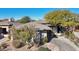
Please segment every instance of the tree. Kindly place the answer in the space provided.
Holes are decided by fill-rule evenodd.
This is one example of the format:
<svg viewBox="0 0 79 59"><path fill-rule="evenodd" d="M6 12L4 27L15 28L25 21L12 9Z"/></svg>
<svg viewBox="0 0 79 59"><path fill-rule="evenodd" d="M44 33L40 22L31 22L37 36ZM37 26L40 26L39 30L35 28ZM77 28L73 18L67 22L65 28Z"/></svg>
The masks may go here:
<svg viewBox="0 0 79 59"><path fill-rule="evenodd" d="M31 18L27 16L22 17L20 20L17 21L21 23L26 23L31 21Z"/></svg>
<svg viewBox="0 0 79 59"><path fill-rule="evenodd" d="M67 10L56 10L51 12L50 12L45 15L45 20L51 24L55 26L56 26L57 31L58 33L63 32L65 32L63 30L65 29L66 30L65 26L69 28L72 26L72 28L75 26L76 22L75 23L76 18L76 14L73 13Z"/></svg>
<svg viewBox="0 0 79 59"><path fill-rule="evenodd" d="M63 26L65 23L66 21L66 23L71 21L72 23L69 25L73 24L74 20L75 22L75 16L76 18L75 14L67 10L57 10L50 12L45 15L45 20L53 25L58 25L56 24L61 23Z"/></svg>

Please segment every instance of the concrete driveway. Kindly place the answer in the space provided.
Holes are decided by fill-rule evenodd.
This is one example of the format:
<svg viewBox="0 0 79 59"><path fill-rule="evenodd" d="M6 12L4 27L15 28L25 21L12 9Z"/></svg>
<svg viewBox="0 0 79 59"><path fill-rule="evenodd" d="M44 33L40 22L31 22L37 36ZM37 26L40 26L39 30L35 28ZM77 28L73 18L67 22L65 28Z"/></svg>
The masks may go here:
<svg viewBox="0 0 79 59"><path fill-rule="evenodd" d="M59 47L60 51L79 51L79 48L72 42L68 39L63 36L58 36L58 38L54 38L50 41L54 44L55 44Z"/></svg>

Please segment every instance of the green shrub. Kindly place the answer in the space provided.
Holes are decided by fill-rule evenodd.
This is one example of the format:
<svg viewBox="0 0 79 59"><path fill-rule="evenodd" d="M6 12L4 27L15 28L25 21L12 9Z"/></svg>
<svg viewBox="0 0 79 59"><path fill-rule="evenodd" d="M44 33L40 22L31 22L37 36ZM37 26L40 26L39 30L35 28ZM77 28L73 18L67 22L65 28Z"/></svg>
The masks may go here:
<svg viewBox="0 0 79 59"><path fill-rule="evenodd" d="M74 40L75 38L75 37L74 33L70 31L66 31L65 34L65 36L71 40Z"/></svg>
<svg viewBox="0 0 79 59"><path fill-rule="evenodd" d="M69 40L73 41L72 42L78 46L79 40L78 38L76 38L73 32L69 32L69 31L65 33L66 37L70 39Z"/></svg>
<svg viewBox="0 0 79 59"><path fill-rule="evenodd" d="M30 38L30 34L27 32L20 32L20 37L23 42L26 43L26 41L29 42Z"/></svg>
<svg viewBox="0 0 79 59"><path fill-rule="evenodd" d="M52 51L50 49L43 47L41 47L37 50L40 51Z"/></svg>

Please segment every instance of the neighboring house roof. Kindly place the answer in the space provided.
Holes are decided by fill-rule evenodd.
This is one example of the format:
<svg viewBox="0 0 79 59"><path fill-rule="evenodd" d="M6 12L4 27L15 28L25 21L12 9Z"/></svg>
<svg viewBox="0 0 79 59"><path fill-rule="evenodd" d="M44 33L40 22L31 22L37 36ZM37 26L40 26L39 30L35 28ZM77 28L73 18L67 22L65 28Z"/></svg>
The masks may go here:
<svg viewBox="0 0 79 59"><path fill-rule="evenodd" d="M8 26L13 25L9 22L0 22L0 26Z"/></svg>
<svg viewBox="0 0 79 59"><path fill-rule="evenodd" d="M51 24L44 20L40 20L42 21L37 21L38 23L48 26L53 26Z"/></svg>
<svg viewBox="0 0 79 59"><path fill-rule="evenodd" d="M40 26L36 26L34 27L38 30L53 30L51 28L45 25L38 25Z"/></svg>
<svg viewBox="0 0 79 59"><path fill-rule="evenodd" d="M8 20L10 19L0 19L0 26L9 26L13 24Z"/></svg>
<svg viewBox="0 0 79 59"><path fill-rule="evenodd" d="M22 25L21 23L17 22L11 22L12 25L16 27L14 28L16 28Z"/></svg>
<svg viewBox="0 0 79 59"><path fill-rule="evenodd" d="M0 19L0 22L8 21L10 19Z"/></svg>
<svg viewBox="0 0 79 59"><path fill-rule="evenodd" d="M22 24L15 21L11 21L8 19L2 19L4 20L0 20L0 26L8 26L12 25L16 27L17 27Z"/></svg>
<svg viewBox="0 0 79 59"><path fill-rule="evenodd" d="M7 20L9 19L4 19L6 20L1 20L0 22L0 26L11 26L9 25L15 26L16 29L20 29L24 27L24 26L33 27L37 30L52 30L50 27L49 28L47 24L49 24L45 21L39 21L31 22L24 24L19 23L15 21L12 21L14 22Z"/></svg>

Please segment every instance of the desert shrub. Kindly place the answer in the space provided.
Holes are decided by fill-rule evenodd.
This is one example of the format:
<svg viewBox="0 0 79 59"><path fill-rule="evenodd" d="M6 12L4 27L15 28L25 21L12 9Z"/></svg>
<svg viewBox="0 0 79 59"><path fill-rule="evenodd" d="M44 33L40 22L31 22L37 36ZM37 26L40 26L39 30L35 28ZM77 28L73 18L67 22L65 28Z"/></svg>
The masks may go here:
<svg viewBox="0 0 79 59"><path fill-rule="evenodd" d="M73 32L70 32L70 36L69 34L71 40L73 41L75 38L75 36Z"/></svg>
<svg viewBox="0 0 79 59"><path fill-rule="evenodd" d="M2 46L3 48L7 48L8 44L7 43L3 43Z"/></svg>
<svg viewBox="0 0 79 59"><path fill-rule="evenodd" d="M6 43L2 43L0 46L0 50L2 50L8 47L8 44Z"/></svg>
<svg viewBox="0 0 79 59"><path fill-rule="evenodd" d="M23 44L25 43L18 41L20 40L13 40L12 44L15 48L19 48L25 45Z"/></svg>
<svg viewBox="0 0 79 59"><path fill-rule="evenodd" d="M75 36L73 32L71 31L66 31L65 34L66 37L73 41L75 38Z"/></svg>
<svg viewBox="0 0 79 59"><path fill-rule="evenodd" d="M14 29L13 34L13 39L15 40L19 40L25 43L27 43L25 42L29 40L30 36L29 32L24 30L23 32L23 29L19 30L18 29Z"/></svg>
<svg viewBox="0 0 79 59"><path fill-rule="evenodd" d="M66 35L66 37L70 39L68 40L70 40L75 44L78 46L79 46L79 38L75 37L74 33L72 32L68 32L64 34Z"/></svg>
<svg viewBox="0 0 79 59"><path fill-rule="evenodd" d="M24 43L29 42L30 42L31 37L28 31L26 32L20 32L20 34L21 38Z"/></svg>
<svg viewBox="0 0 79 59"><path fill-rule="evenodd" d="M48 38L46 37L43 38L43 43L47 43L48 42Z"/></svg>
<svg viewBox="0 0 79 59"><path fill-rule="evenodd" d="M40 51L52 51L50 49L43 47L41 47L37 50Z"/></svg>
<svg viewBox="0 0 79 59"><path fill-rule="evenodd" d="M79 48L79 38L76 37L74 40L74 42Z"/></svg>
<svg viewBox="0 0 79 59"><path fill-rule="evenodd" d="M16 47L22 46L19 44L23 43L25 46L26 42L29 43L35 32L34 31L33 29L32 31L33 27L32 29L27 27L28 26L25 26L19 29L17 29L13 27L12 30L13 42L14 40L13 45Z"/></svg>

